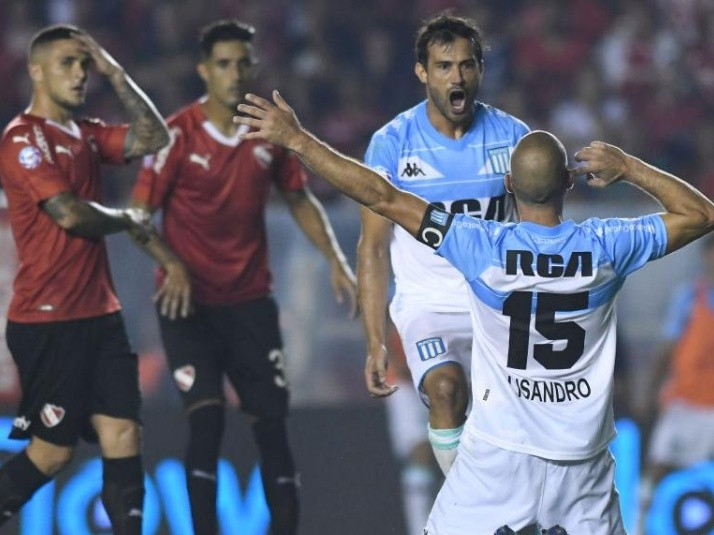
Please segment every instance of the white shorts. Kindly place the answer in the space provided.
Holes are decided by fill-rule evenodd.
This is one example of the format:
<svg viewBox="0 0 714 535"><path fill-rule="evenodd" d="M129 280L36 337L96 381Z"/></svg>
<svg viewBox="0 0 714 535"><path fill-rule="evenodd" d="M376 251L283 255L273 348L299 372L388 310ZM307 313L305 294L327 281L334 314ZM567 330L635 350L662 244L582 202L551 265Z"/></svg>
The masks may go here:
<svg viewBox="0 0 714 535"><path fill-rule="evenodd" d="M580 461L552 461L526 454L508 451L471 436L462 435L458 454L432 509L425 534L432 535L491 535L499 528L507 524L514 532L539 523L545 529L559 524L571 535L625 535L620 510L618 494L614 485L614 460L607 449L591 459Z"/></svg>
<svg viewBox="0 0 714 535"><path fill-rule="evenodd" d="M671 403L660 416L655 425L650 442L648 458L651 463L670 466L678 468L683 468L702 461L714 460L714 408L708 408L691 405L679 400Z"/></svg>
<svg viewBox="0 0 714 535"><path fill-rule="evenodd" d="M425 375L429 370L449 362L459 363L463 368L468 380L470 376L473 329L470 312L435 312L408 305L402 300L395 298L390 305L390 314L400 336L414 385L422 397L423 402L427 405L427 400L423 393L422 384Z"/></svg>

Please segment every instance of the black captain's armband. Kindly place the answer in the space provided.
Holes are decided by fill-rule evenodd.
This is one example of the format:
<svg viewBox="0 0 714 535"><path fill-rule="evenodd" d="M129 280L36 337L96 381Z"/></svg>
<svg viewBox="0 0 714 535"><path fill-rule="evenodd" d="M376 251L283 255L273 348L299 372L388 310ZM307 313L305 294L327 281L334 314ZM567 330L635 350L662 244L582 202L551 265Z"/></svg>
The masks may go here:
<svg viewBox="0 0 714 535"><path fill-rule="evenodd" d="M427 208L419 230L416 237L419 241L432 248L437 249L443 241L445 235L451 225L454 215L444 211L431 203Z"/></svg>

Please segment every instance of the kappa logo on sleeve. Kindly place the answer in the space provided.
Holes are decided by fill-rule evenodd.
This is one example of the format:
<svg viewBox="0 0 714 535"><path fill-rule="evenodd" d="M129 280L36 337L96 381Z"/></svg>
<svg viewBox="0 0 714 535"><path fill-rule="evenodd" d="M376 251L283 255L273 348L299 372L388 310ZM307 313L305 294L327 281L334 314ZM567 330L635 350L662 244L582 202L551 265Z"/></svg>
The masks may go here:
<svg viewBox="0 0 714 535"><path fill-rule="evenodd" d="M192 387L195 381L196 375L195 367L191 365L187 365L182 367L175 370L173 374L176 383L179 389L183 392L188 392Z"/></svg>
<svg viewBox="0 0 714 535"><path fill-rule="evenodd" d="M24 168L29 170L37 168L41 164L42 160L42 155L39 149L34 146L30 145L23 148L18 154L18 161L20 165Z"/></svg>
<svg viewBox="0 0 714 535"><path fill-rule="evenodd" d="M40 413L40 417L42 422L46 427L51 428L57 426L63 419L65 415L65 409L59 406L48 403L43 406L43 407Z"/></svg>

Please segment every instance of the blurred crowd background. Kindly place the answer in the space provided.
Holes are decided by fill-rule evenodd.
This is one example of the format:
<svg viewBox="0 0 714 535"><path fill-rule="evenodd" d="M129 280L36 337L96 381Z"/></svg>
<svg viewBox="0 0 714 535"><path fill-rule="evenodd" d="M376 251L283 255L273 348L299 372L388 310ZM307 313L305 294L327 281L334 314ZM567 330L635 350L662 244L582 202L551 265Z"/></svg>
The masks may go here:
<svg viewBox="0 0 714 535"><path fill-rule="evenodd" d="M29 103L30 87L26 72L26 47L32 35L44 25L67 21L85 28L114 55L166 115L201 95L202 85L194 70L198 56L197 35L201 26L218 18L237 17L256 26L260 74L255 90L263 96L278 87L299 114L304 125L346 153L361 159L371 133L399 112L424 98L424 90L413 74L415 32L423 19L446 8L477 20L489 41L481 99L523 119L532 128L550 129L564 141L571 155L594 138L608 140L690 181L710 195L714 192L714 4L711 0L265 0L0 0L0 123L5 124ZM353 321L331 301L326 267L297 231L278 202L270 212L271 251L296 404L369 400L362 383L363 341L360 321ZM671 258L653 265L629 282L619 304L627 361L622 370L646 370L647 355L658 340L662 312L674 284L695 274L698 260L693 246ZM132 248L122 236L110 239L114 274L132 337L143 355L148 395L170 396L150 300L153 284L151 263ZM624 185L602 193L580 186L574 190L570 216L578 220L591 215L636 215L654 208L640 194ZM311 185L327 207L339 238L352 260L359 231L358 209L319 178L312 176ZM124 120L118 100L103 79L93 78L86 112L112 122ZM107 204L126 204L137 165L105 174ZM3 260L10 258L12 247L6 236L0 244Z"/></svg>
<svg viewBox="0 0 714 535"><path fill-rule="evenodd" d="M197 32L201 25L218 18L239 17L257 27L257 50L262 66L258 92L280 87L311 129L351 155L360 156L372 131L396 113L424 97L412 71L414 32L424 18L446 8L474 18L482 27L489 43L482 98L525 120L532 127L553 129L572 150L597 137L611 140L713 192L714 176L706 154L714 145L714 4L709 0L385 0L165 0L0 0L0 111L0 122L5 123L27 103L29 86L25 75L26 47L32 34L45 24L71 21L89 30L127 69L166 114L199 95L202 85L195 74ZM90 110L100 116L119 120L117 101L107 88L97 83L89 97Z"/></svg>

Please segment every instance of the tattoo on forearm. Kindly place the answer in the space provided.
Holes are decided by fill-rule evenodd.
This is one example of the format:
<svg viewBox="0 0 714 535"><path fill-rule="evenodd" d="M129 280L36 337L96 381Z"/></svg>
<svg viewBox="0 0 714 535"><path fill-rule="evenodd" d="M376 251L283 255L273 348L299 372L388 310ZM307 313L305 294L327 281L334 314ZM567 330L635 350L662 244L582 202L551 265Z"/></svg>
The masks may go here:
<svg viewBox="0 0 714 535"><path fill-rule="evenodd" d="M66 221L72 215L72 211L71 207L74 202L74 198L73 194L67 193L61 193L61 194L54 196L42 203L42 207L52 220L61 225L63 221Z"/></svg>
<svg viewBox="0 0 714 535"><path fill-rule="evenodd" d="M126 139L124 152L126 157L133 157L155 152L168 142L166 126L163 120L149 99L136 85L128 75L124 74L119 81L114 83L114 89L131 119L131 127Z"/></svg>

